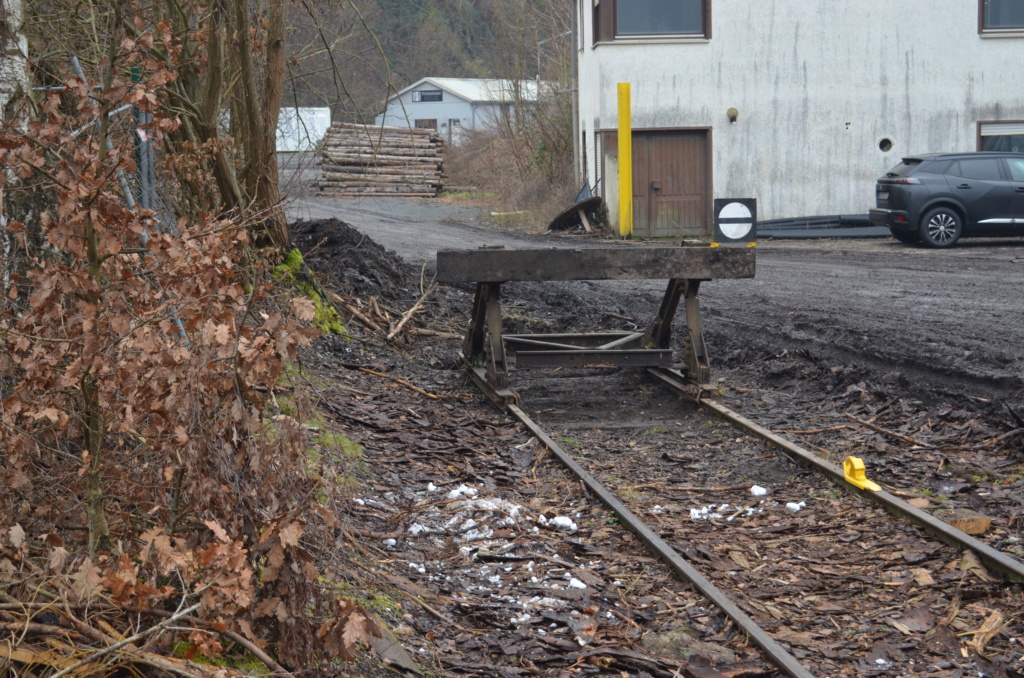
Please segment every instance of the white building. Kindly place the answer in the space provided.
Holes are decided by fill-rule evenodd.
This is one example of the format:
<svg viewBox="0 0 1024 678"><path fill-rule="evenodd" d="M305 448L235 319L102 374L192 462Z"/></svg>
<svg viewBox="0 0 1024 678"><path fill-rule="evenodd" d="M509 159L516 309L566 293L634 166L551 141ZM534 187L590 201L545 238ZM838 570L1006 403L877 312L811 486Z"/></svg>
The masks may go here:
<svg viewBox="0 0 1024 678"><path fill-rule="evenodd" d="M446 78L426 77L407 87L388 99L385 112L376 117L375 125L427 128L437 131L450 143L457 143L460 131L464 129L481 130L491 128L508 118L519 104L534 105L537 98L537 81L521 81L517 84L510 80Z"/></svg>
<svg viewBox="0 0 1024 678"><path fill-rule="evenodd" d="M276 151L281 152L296 152L311 151L315 149L330 128L331 124L331 109L326 107L321 108L282 106L280 110L276 132Z"/></svg>
<svg viewBox="0 0 1024 678"><path fill-rule="evenodd" d="M579 122L585 175L607 202L613 223L618 221L617 83L630 83L632 106L635 235L658 236L708 233L713 198L757 197L759 220L865 213L874 201L874 180L908 154L1024 145L1024 3L1020 0L858 0L576 0L579 45Z"/></svg>

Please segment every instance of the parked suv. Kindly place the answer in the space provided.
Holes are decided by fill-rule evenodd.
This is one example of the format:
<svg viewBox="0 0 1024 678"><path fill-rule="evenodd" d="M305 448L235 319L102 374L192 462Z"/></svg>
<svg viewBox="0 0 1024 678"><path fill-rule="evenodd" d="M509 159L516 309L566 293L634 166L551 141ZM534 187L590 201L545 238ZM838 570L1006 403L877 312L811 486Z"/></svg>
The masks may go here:
<svg viewBox="0 0 1024 678"><path fill-rule="evenodd" d="M876 207L869 211L871 224L889 227L894 238L905 243L922 242L930 247L944 248L953 246L961 237L982 236L1024 236L1024 153L977 152L970 153L926 154L903 158L902 162L876 181Z"/></svg>

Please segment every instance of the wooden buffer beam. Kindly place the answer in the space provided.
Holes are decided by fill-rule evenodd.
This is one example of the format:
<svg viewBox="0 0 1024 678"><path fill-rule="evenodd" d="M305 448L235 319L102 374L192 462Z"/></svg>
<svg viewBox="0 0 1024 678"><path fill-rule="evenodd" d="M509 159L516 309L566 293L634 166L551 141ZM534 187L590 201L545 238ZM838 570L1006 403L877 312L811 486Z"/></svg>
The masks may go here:
<svg viewBox="0 0 1024 678"><path fill-rule="evenodd" d="M513 359L515 369L571 367L681 367L692 384L706 384L710 379L710 369L703 334L697 297L701 282L714 279L753 278L755 271L755 251L754 247L656 246L625 244L615 247L584 249L507 250L502 248L438 251L436 276L441 283L476 283L476 291L471 319L463 342L463 358L476 382L500 404L518 402L518 396L509 386L509 358ZM668 279L667 288L656 316L644 332L603 332L576 334L503 334L500 295L502 283L512 281L538 282L584 280L635 280L640 279ZM685 354L681 365L676 361L671 346L672 323L681 300L686 318Z"/></svg>

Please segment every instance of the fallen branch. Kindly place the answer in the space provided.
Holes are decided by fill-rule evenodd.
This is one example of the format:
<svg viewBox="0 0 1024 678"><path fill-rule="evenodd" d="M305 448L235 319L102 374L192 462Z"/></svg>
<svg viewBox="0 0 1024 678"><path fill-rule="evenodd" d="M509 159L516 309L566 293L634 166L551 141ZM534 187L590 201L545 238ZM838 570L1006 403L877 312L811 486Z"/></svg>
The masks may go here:
<svg viewBox="0 0 1024 678"><path fill-rule="evenodd" d="M387 335L387 339L391 340L400 332L402 328L417 310L419 310L429 295L433 293L437 287L437 283L433 282L430 286L423 294L413 307L409 309L391 332Z"/></svg>
<svg viewBox="0 0 1024 678"><path fill-rule="evenodd" d="M371 319L339 295L335 293L328 291L328 296L329 300L336 304L341 306L360 322L368 329L374 332L381 332L381 327Z"/></svg>
<svg viewBox="0 0 1024 678"><path fill-rule="evenodd" d="M163 621L132 636L98 651L53 675L52 678L61 678L90 663L125 646L163 629L201 607L201 602L180 611Z"/></svg>
<svg viewBox="0 0 1024 678"><path fill-rule="evenodd" d="M407 330L409 333L422 336L430 336L448 339L463 339L462 335L453 333L423 328L416 328L414 327Z"/></svg>
<svg viewBox="0 0 1024 678"><path fill-rule="evenodd" d="M932 448L933 446L910 437L899 434L858 418L850 414L846 415L853 421L858 424L882 434L887 435L893 438L924 448Z"/></svg>
<svg viewBox="0 0 1024 678"><path fill-rule="evenodd" d="M772 433L781 434L804 435L816 434L831 431L850 428L846 424L824 428L800 430L772 429Z"/></svg>
<svg viewBox="0 0 1024 678"><path fill-rule="evenodd" d="M364 367L359 367L358 370L369 374L390 380L403 386L411 390L434 400L441 400L440 396L428 392L415 386L404 380Z"/></svg>
<svg viewBox="0 0 1024 678"><path fill-rule="evenodd" d="M693 492L721 492L743 490L749 488L750 484L744 484L729 486L712 487L690 486L666 486L660 483L647 483L623 488L620 490L633 490L646 489Z"/></svg>

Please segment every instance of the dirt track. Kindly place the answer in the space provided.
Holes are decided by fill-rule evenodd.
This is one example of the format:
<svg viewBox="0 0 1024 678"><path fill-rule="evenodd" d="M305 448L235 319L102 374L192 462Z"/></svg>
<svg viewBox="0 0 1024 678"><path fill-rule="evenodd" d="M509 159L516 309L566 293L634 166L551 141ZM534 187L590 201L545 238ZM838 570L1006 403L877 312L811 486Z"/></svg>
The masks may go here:
<svg viewBox="0 0 1024 678"><path fill-rule="evenodd" d="M630 539L564 472L468 387L459 367L457 338L470 309L472 285L440 289L417 321L436 333L391 345L375 340L323 343L319 362L338 378L333 407L348 436L362 445L375 470L349 519L369 535L393 535L387 554L397 569L386 577L436 606L426 615L410 601L402 618L420 633L408 637L409 647L456 673L563 675L587 660L604 662L595 675L678 675L678 659L636 643L682 625L695 630L701 641L741 649L725 621L651 562L637 578L646 588L619 594L599 577L627 571L626 562L640 562ZM862 456L873 478L935 510L974 509L992 518L992 528L981 538L994 547L1019 557L1021 534L1021 362L1016 352L1023 325L1017 297L1024 241L971 242L944 253L879 240L761 242L755 280L711 281L700 288L713 376L726 379L722 398L734 408L835 458ZM575 446L602 452L616 475L627 475L634 500L642 494L637 481L660 488L660 473L700 485L759 483L808 500L807 526L820 541L818 521L833 513L838 525L864 522L877 531L883 517L838 506L822 481L810 479L809 489L783 491L785 483L809 480L771 452L756 446L754 462L737 453L726 425L708 449L694 441L707 416L686 423L669 397L646 383L628 385L613 373L591 381L561 379L557 386L529 387L530 372L514 371L510 379L539 417L564 415L569 423L545 422ZM437 249L499 244L509 247L596 246L600 239L557 236L530 238L488 230L468 210L433 201L336 201L306 203L296 217L338 217L370 237L365 238L339 222L293 223L293 237L324 284L365 300L376 294L396 317L419 298L420 265L432 262ZM1019 610L1018 590L963 574L958 556L945 555L931 564L970 590L976 605L961 608L942 596L928 600L930 614L955 621L940 625L951 641L941 648L882 622L866 631L852 615L818 628L819 618L797 624L785 610L764 612L754 600L747 609L803 657L810 651L820 675L881 675L880 660L956 677L1000 670L1017 662L1011 627L989 649L994 664L967 652L955 635L973 632L993 609ZM503 285L504 324L507 331L623 330L646 325L658 307L664 282L582 282ZM534 540L530 531L495 529L482 553L502 566L474 564L447 545L426 544L418 531L447 529L422 512L436 504L430 492L458 491L464 483L496 498L579 521L580 533ZM881 591L914 586L899 558L916 547L916 531L901 527L894 542L864 551L885 557L869 581ZM684 518L697 501L737 503L738 498L706 494L679 499L680 514L664 518L668 498L659 489L641 511L693 542L700 527ZM379 381L358 381L329 366L340 360L345 373L367 363L444 395L440 402L380 389ZM839 537L822 542L854 559L838 571L814 571L828 590L866 576L870 562ZM731 675L768 675L755 655L727 658L708 646L697 653ZM773 605L801 599L808 589L781 574L772 580L750 562ZM582 595L561 588L568 567L578 577L597 574ZM552 645L552 639L594 624L602 628L595 638ZM568 601L535 610L538 580ZM562 571L533 572L552 547ZM658 610L638 627L638 617L619 622L621 610ZM597 426L622 435L623 446L592 437ZM491 608L516 611L512 618L480 616ZM413 266L403 267L375 243L394 250ZM708 475L675 467L684 456ZM437 616L458 620L448 631L438 631ZM396 524L407 509L416 526ZM934 591L954 594L944 579ZM708 533L718 546L722 527ZM890 601L886 612L906 612Z"/></svg>

